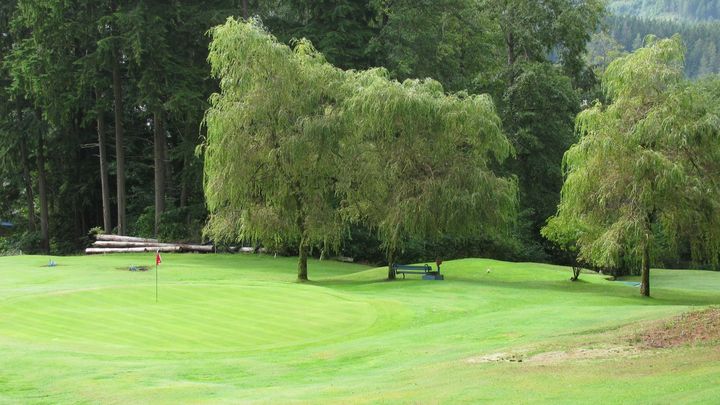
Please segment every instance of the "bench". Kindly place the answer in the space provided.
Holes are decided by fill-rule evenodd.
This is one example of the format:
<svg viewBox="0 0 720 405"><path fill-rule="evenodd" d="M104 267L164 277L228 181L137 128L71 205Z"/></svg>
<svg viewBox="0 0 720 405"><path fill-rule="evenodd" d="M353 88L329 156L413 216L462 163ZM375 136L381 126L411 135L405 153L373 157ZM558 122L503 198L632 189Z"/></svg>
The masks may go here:
<svg viewBox="0 0 720 405"><path fill-rule="evenodd" d="M426 280L443 280L444 278L440 272L439 265L437 270L433 270L430 265L411 265L393 264L392 268L395 275L402 274L404 279L406 274L421 274L424 276L422 278Z"/></svg>

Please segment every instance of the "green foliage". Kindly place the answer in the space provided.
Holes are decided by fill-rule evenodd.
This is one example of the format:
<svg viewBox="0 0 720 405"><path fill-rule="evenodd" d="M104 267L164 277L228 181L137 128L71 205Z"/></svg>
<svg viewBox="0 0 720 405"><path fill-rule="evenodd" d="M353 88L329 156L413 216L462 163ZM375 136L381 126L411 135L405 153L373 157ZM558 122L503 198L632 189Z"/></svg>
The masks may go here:
<svg viewBox="0 0 720 405"><path fill-rule="evenodd" d="M70 252L82 247L86 232L102 219L102 203L98 172L96 119L103 119L108 134L117 128L112 93L112 67L115 60L123 93L121 117L125 134L128 232L144 232L147 211L164 200L154 195L153 170L165 161L167 182L164 203L171 210L185 210L192 218L176 212L160 220L174 237L206 219L204 210L191 208L203 203L203 155L195 155L196 146L202 142L204 128L197 130L208 105L207 96L217 90L207 62L208 29L241 11L241 1L215 0L201 2L76 0L58 1L23 0L4 2L0 7L0 57L3 67L0 76L0 173L8 180L2 212L35 218L38 177L38 135L45 141L50 234L54 246ZM541 146L551 134L538 125L514 126L514 113L529 117L533 112L502 105L507 100L523 100L522 90L535 97L530 79L517 86L511 80L523 77L539 77L532 70L523 76L524 66L551 61L561 66L562 75L572 77L574 87L585 86L583 68L576 65L588 32L592 31L600 11L595 1L461 0L423 1L348 0L328 1L287 0L266 2L248 0L249 13L261 17L271 32L288 45L298 38L308 37L330 63L347 70L383 66L388 70L384 80L431 77L441 83L443 91L492 94L505 128L512 128L511 140L529 139L537 142L535 152L518 154L521 164L504 168L508 176L516 174L522 183L530 177L518 168L535 166L526 157L549 152L535 161L548 165L538 172L557 171L559 151ZM545 211L531 206L552 206L557 199L558 179L548 179L552 192L540 191L521 201L523 216L516 227L492 236L457 236L458 252L492 252L524 259L542 250L537 234L538 218ZM339 225L339 218L323 218L332 234L332 245L358 250L346 236L359 224ZM148 141L157 123L165 123L158 139L168 144L165 158L153 161L152 156L161 157ZM312 125L342 126L341 109L318 113ZM341 214L354 215L341 205L343 196L332 193L324 197L330 210L341 209ZM107 147L111 182L119 173L115 160L117 149ZM438 235L427 237L407 237L410 244L431 247ZM339 88L327 90L332 97L345 98L353 91ZM298 242L269 237L273 245L297 246ZM514 52L518 67L507 65L510 45ZM331 242L324 236L316 236L318 246ZM569 120L558 134L561 138L571 126ZM118 203L114 192L110 192L110 206ZM527 146L520 141L513 145L520 152ZM563 140L547 139L549 145L563 144ZM356 74L344 74L349 81L359 80ZM27 152L22 159L20 149L24 141ZM528 183L520 186L526 191L533 190ZM15 221L28 228L30 221ZM29 175L19 175L25 165ZM488 165L496 170L497 161Z"/></svg>
<svg viewBox="0 0 720 405"><path fill-rule="evenodd" d="M494 23L484 9L481 2L465 0L424 0L420 1L405 0L401 1L378 1L383 18L383 23L379 33L370 44L370 50L379 56L382 65L386 67L401 80L408 78L432 78L439 81L447 89L452 91L467 90L474 92L490 89L497 85L499 70L503 62L501 34L494 27Z"/></svg>
<svg viewBox="0 0 720 405"><path fill-rule="evenodd" d="M377 233L372 230L369 226L363 225L357 225L355 226L350 226L348 232L344 238L340 252L342 256L353 258L355 262L366 263L382 263L386 257L385 251L381 247L381 243L378 238ZM417 260L417 255L412 258Z"/></svg>
<svg viewBox="0 0 720 405"><path fill-rule="evenodd" d="M559 191L562 185L561 161L564 153L576 140L572 124L580 106L580 102L569 78L561 73L560 69L548 63L518 63L512 71L513 77L512 83L505 92L503 102L503 114L507 122L505 126L517 152L517 159L508 163L510 170L518 175L521 195L522 226L528 227L518 233L529 250L535 247L535 252L526 252L533 255L523 257L529 259L543 258L542 248L530 235L538 235L547 218L554 213L559 199Z"/></svg>
<svg viewBox="0 0 720 405"><path fill-rule="evenodd" d="M638 17L696 21L710 21L720 19L720 1L716 0L610 0L608 7L612 12L622 15L629 15Z"/></svg>
<svg viewBox="0 0 720 405"><path fill-rule="evenodd" d="M374 66L377 62L374 52L367 46L378 34L378 28L375 19L377 13L374 6L375 1L361 0L287 0L274 4L259 4L255 7L271 31L284 43L290 43L293 39L306 38L320 50L330 63L344 69L364 69Z"/></svg>
<svg viewBox="0 0 720 405"><path fill-rule="evenodd" d="M605 32L601 31L594 34L587 46L587 54L586 58L588 65L595 69L599 74L600 77L612 61L626 55L626 53L623 46L614 38Z"/></svg>
<svg viewBox="0 0 720 405"><path fill-rule="evenodd" d="M671 39L658 40L648 37L647 46L610 64L604 78L603 85L612 103L608 105L598 104L578 115L577 126L581 139L566 154L564 160L566 176L558 212L549 222L544 231L546 236L566 245L573 240L577 242L581 259L598 266L620 267L623 262L639 262L642 255L652 249L654 236L660 229L667 241L688 240L697 260L718 260L718 236L716 223L720 220L715 183L718 175L714 161L718 153L718 124L716 83L688 84L683 77L683 46L678 36Z"/></svg>
<svg viewBox="0 0 720 405"><path fill-rule="evenodd" d="M87 230L102 221L100 181L98 174L96 118L103 117L107 134L117 125L113 116L111 66L113 51L119 59L119 78L123 86L125 137L129 230L143 226L131 223L153 204L152 195L153 152L147 140L153 128L152 113L161 110L165 120L165 137L169 150L165 158L169 179L166 192L167 205L196 217L186 219L185 214L170 215L179 223L166 225L177 229L176 236L185 227L188 235L198 236L199 223L205 220L205 210L192 208L203 204L202 187L202 160L193 153L202 133L198 128L207 105L206 98L215 86L206 59L208 39L205 33L211 26L223 20L234 2L218 0L195 3L127 1L51 1L22 0L4 3L0 7L0 140L0 173L8 172L12 191L5 194L11 201L1 210L32 217L25 198L36 203L29 193L38 194L38 137L42 134L45 145L50 232L56 252L69 253L83 247ZM116 149L108 148L110 178L117 176ZM23 229L31 229L29 221L18 221ZM23 160L20 149L23 144L28 150ZM20 175L25 165L29 170L27 175ZM117 201L111 196L111 205Z"/></svg>
<svg viewBox="0 0 720 405"><path fill-rule="evenodd" d="M499 232L514 216L516 187L511 179L497 177L489 167L505 160L511 150L489 96L446 95L440 83L432 80L407 80L402 83L388 79L385 69L346 72L332 67L305 39L298 42L294 52L279 43L256 22L242 23L230 19L225 25L213 28L210 60L214 74L220 78L221 92L213 96L206 118L209 133L205 146L205 191L211 216L206 233L218 239L286 240L300 242L301 256L305 245L338 246L346 221L363 223L376 230L389 253L395 251L412 238L437 238L444 233L469 237L484 232Z"/></svg>
<svg viewBox="0 0 720 405"><path fill-rule="evenodd" d="M432 80L407 80L402 83L388 80L383 70L371 70L357 74L357 81L348 83L354 89L344 105L342 117L346 129L351 135L342 152L346 156L352 156L353 167L348 170L349 180L342 184L342 192L348 199L345 212L353 219L368 222L378 229L379 235L390 255L387 261L392 262L394 252L403 247L403 243L414 238L437 240L443 235L470 237L488 233L503 233L514 218L516 203L516 185L514 180L497 176L491 168L510 156L512 148L500 128L500 122L489 95L471 96L464 94L446 95L439 83Z"/></svg>
<svg viewBox="0 0 720 405"><path fill-rule="evenodd" d="M642 46L642 40L648 35L654 35L658 37L670 37L678 32L683 38L687 47L685 54L685 73L690 77L695 78L720 72L720 23L716 22L708 23L692 23L681 21L675 21L618 16L612 16L607 19L608 32L616 41L622 45L624 51L630 52Z"/></svg>
<svg viewBox="0 0 720 405"><path fill-rule="evenodd" d="M337 90L345 76L344 72L329 65L307 40L298 41L294 53L289 47L280 44L256 22L244 23L229 19L225 24L212 29L209 61L214 75L220 79L220 92L211 96L211 106L206 115L208 133L205 145L205 193L208 208L211 214L206 232L214 238L221 240L247 239L266 242L280 239L300 243L302 249L323 242L337 247L342 234L333 186L337 176L339 136L327 122L338 101Z"/></svg>
<svg viewBox="0 0 720 405"><path fill-rule="evenodd" d="M513 233L523 249L515 249L518 260L547 260L554 250L539 236L539 228L554 210L562 183L559 169L563 153L573 142L573 117L580 107L579 92L590 90L594 84L593 73L584 66L585 45L592 32L596 30L603 12L602 2L553 0L543 1L488 1L482 3L502 41L500 48L504 66L499 77L502 81L493 90L503 122L503 126L517 152L516 159L507 161L506 169L517 176L520 190L520 216Z"/></svg>
<svg viewBox="0 0 720 405"><path fill-rule="evenodd" d="M167 207L161 218L157 235L154 232L154 221L155 213L154 206L150 205L138 216L131 229L133 235L136 236L150 238L157 237L160 241L167 242L199 242L202 238L202 232L204 225L204 219L206 215L204 205L199 204L194 206L178 207L171 206Z"/></svg>
<svg viewBox="0 0 720 405"><path fill-rule="evenodd" d="M0 256L13 256L17 255L38 253L38 247L40 244L40 232L35 232L26 231L24 232L15 232L5 236L0 237Z"/></svg>
<svg viewBox="0 0 720 405"><path fill-rule="evenodd" d="M587 41L600 23L605 3L601 0L543 0L539 1L519 0L483 0L482 4L491 14L493 19L498 25L504 42L508 65L513 65L516 61L545 62L552 52L556 55L565 72L577 82L582 74L584 64L582 59Z"/></svg>
<svg viewBox="0 0 720 405"><path fill-rule="evenodd" d="M656 110L650 113L641 130L648 134L655 132L666 132L667 138L659 145L674 152L673 158L681 161L686 174L681 181L685 182L683 199L675 204L679 205L671 216L663 216L660 221L670 245L675 253L680 249L689 249L693 259L698 263L706 263L717 267L719 259L720 243L718 232L720 206L718 195L720 184L720 151L718 145L718 139L720 131L720 80L716 77L694 83L684 83L668 95L667 101ZM678 240L684 242L678 246Z"/></svg>
<svg viewBox="0 0 720 405"><path fill-rule="evenodd" d="M258 72L257 101L266 90L286 95L242 112L260 111L275 129L286 131L291 141L254 152L276 151L289 175L267 171L253 184L265 184L270 176L311 191L304 204L315 211L305 225L315 230L309 247L340 246L347 255L383 260L378 242L396 246L398 260L411 261L441 256L488 255L518 259L565 258L540 240L536 231L559 199L561 155L574 140L572 119L582 100L603 100L594 110L602 119L585 114L581 134L606 124L606 130L628 133L646 154L625 147L602 158L637 162L631 171L606 171L610 179L638 179L654 187L629 188L644 210L651 200L664 205L669 189L684 197L653 216L644 231L627 221L592 252L623 271L634 271L641 261L637 249L647 228L653 236L650 250L656 263L680 265L690 259L708 266L717 260L716 219L716 100L720 87L712 77L692 85L662 70L637 74L614 67L608 72L608 95L597 95L593 73L600 74L625 53L642 47L646 33L667 38L680 31L687 42L683 67L689 78L711 76L720 65L717 1L640 0L608 2L610 9L622 15L607 19L608 35L598 32L588 46L588 59L582 60L589 34L595 31L603 12L600 1L541 0L333 1L286 0L270 2L249 1L250 13L260 15L270 31L286 44L306 36L321 52L300 39L294 59L306 72L298 86ZM161 217L160 234L163 239L196 239L206 215L203 205L203 161L194 152L204 133L198 130L210 94L217 89L206 60L209 28L241 10L239 1L174 2L170 1L18 0L0 4L0 138L1 218L11 218L18 229L3 242L30 251L37 250L38 158L45 150L52 248L66 253L84 246L87 231L100 220L95 118L104 117L108 131L116 126L110 94L111 58L115 51L124 92L129 230L146 235L154 204L150 137L155 112L163 113L167 146L167 212ZM268 223L268 234L252 236L271 246L294 249L300 245L298 223L265 210L254 210L255 223ZM579 247L574 242L590 235L601 237L610 225L590 226L586 217L579 221L551 222L546 234L569 251ZM507 134L517 159L494 158L491 146L500 125ZM249 151L236 139L237 153L224 152L228 163L244 168L242 174L224 179L245 178L256 160L237 164ZM494 175L499 169L518 178L519 202L511 198L509 178ZM451 123L452 114L484 115L485 122ZM607 222L623 216L621 199L609 202ZM651 169L672 180L656 185L642 174ZM271 201L285 208L294 206L292 191ZM345 70L385 66L369 72L343 72L324 65L323 58ZM245 121L238 132L257 132L260 120ZM503 125L498 124L491 102L476 93L491 93ZM271 72L297 72L280 63L265 66ZM227 238L236 239L237 221L229 217ZM648 90L646 77L665 91L659 96ZM483 142L461 140L460 131L476 134ZM520 207L514 226L507 225L513 205ZM478 205L487 205L486 217L472 218ZM467 221L462 223L452 211L468 211ZM616 180L618 185L601 190L619 191L628 184ZM627 94L617 94L617 88L634 83ZM472 167L466 178L454 167ZM607 138L620 145L627 137ZM658 141L651 134L672 134ZM411 76L436 80L406 81ZM586 140L587 148L605 150ZM600 161L595 174L606 173ZM111 160L110 177L118 174ZM248 190L258 206L256 190Z"/></svg>

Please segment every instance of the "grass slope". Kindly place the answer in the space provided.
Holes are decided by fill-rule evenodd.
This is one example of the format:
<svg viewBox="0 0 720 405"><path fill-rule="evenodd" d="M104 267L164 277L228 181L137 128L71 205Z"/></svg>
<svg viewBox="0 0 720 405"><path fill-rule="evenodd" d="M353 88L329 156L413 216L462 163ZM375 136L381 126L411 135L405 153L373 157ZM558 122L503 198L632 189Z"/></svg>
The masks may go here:
<svg viewBox="0 0 720 405"><path fill-rule="evenodd" d="M382 281L386 270L332 262L310 262L311 284L294 284L294 259L236 255L165 255L160 270L160 302L154 303L154 272L123 271L131 264L152 264L153 255L110 255L106 256L56 258L58 267L44 267L49 257L35 256L0 258L0 403L169 403L306 402L401 403L405 402L604 403L711 403L720 397L720 350L714 346L676 348L594 358L563 358L562 353L582 349L602 349L628 345L628 337L643 322L663 318L697 307L720 304L720 273L653 270L653 298L643 299L633 287L585 274L578 283L570 283L568 269L547 265L468 259L445 263L446 281L434 282L409 279L391 283ZM497 353L520 353L527 357L546 352L562 354L545 361L505 362L478 362L473 360Z"/></svg>

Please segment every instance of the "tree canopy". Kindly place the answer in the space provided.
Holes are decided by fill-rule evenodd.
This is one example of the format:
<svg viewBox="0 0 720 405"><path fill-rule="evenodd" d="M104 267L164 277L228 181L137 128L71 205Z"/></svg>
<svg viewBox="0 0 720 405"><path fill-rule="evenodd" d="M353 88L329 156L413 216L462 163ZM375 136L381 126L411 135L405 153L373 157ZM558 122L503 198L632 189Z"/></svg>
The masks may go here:
<svg viewBox="0 0 720 405"><path fill-rule="evenodd" d="M544 230L545 235L559 242L576 239L581 259L598 266L617 266L624 255L642 266L641 294L650 295L649 274L653 244L660 235L676 244L686 239L699 259L700 253L711 254L710 260L717 260L718 223L720 216L717 204L717 169L712 161L719 151L718 134L717 93L712 94L712 84L690 84L683 77L683 47L681 39L677 37L660 40L650 37L645 47L610 64L604 77L603 84L611 101L609 105L598 104L582 112L577 119L577 128L582 138L565 154L564 161L566 176L557 213Z"/></svg>
<svg viewBox="0 0 720 405"><path fill-rule="evenodd" d="M334 93L344 79L344 72L329 65L308 41L298 41L294 52L287 46L278 43L257 21L248 24L230 18L224 25L213 28L209 59L213 72L220 80L220 92L211 96L211 106L206 115L208 133L205 145L205 193L210 216L206 232L217 239L246 239L270 243L274 240L287 240L299 242L300 256L298 274L300 280L307 280L307 252L312 245L325 240L337 241L340 236L333 184L336 180L337 154L340 136L327 125L328 118L337 107L338 95Z"/></svg>
<svg viewBox="0 0 720 405"><path fill-rule="evenodd" d="M352 90L341 111L351 141L344 143L344 155L353 158L355 165L348 168L349 181L345 183L346 206L351 209L356 206L362 207L355 218L368 223L378 230L387 252L389 266L393 264L395 253L411 238L438 240L441 236L470 237L491 233L506 233L513 222L516 210L517 191L514 179L498 176L493 169L511 155L512 147L501 129L501 122L488 95L470 96L464 93L446 95L438 82L431 80L406 80L402 83L388 80L384 70L373 70L356 75ZM389 278L395 277L389 268Z"/></svg>
<svg viewBox="0 0 720 405"><path fill-rule="evenodd" d="M306 40L297 42L294 51L281 44L256 21L245 23L231 19L213 30L210 57L213 72L220 80L221 92L212 96L206 119L209 134L205 143L205 190L211 216L206 232L215 238L263 240L282 239L298 240L300 248L298 279L307 279L307 248L320 243L338 245L346 222L361 222L378 231L384 242L392 265L393 253L409 236L436 237L442 233L468 235L497 230L512 221L516 190L513 180L496 176L491 167L507 158L512 148L500 129L500 122L489 96L449 95L433 80L407 80L402 83L388 79L386 70L344 71L331 66Z"/></svg>

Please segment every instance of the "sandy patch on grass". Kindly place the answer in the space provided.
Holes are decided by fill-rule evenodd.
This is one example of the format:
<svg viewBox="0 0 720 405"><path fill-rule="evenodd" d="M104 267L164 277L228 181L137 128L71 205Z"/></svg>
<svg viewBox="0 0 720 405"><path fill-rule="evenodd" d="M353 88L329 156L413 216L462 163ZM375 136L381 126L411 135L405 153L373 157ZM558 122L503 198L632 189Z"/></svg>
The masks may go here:
<svg viewBox="0 0 720 405"><path fill-rule="evenodd" d="M507 353L503 352L486 355L467 358L465 362L470 364L499 362L536 363L551 363L575 360L595 359L621 357L628 357L637 354L639 349L629 346L616 346L618 347L598 348L580 348L564 351L553 351L543 352L531 355L524 353Z"/></svg>
<svg viewBox="0 0 720 405"><path fill-rule="evenodd" d="M697 311L687 312L667 320L659 321L634 336L633 341L639 346L646 349L668 348L680 346L692 346L702 344L715 344L720 343L720 308L715 307Z"/></svg>
<svg viewBox="0 0 720 405"><path fill-rule="evenodd" d="M535 354L527 359L528 362L547 363L559 362L571 360L577 360L596 359L622 357L629 357L638 353L638 349L627 346L617 346L619 347L599 348L583 348L566 351L554 351Z"/></svg>
<svg viewBox="0 0 720 405"><path fill-rule="evenodd" d="M512 353L507 353L501 352L482 356L476 356L468 358L464 360L466 363L473 364L482 363L505 362L523 362L524 354Z"/></svg>

